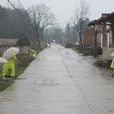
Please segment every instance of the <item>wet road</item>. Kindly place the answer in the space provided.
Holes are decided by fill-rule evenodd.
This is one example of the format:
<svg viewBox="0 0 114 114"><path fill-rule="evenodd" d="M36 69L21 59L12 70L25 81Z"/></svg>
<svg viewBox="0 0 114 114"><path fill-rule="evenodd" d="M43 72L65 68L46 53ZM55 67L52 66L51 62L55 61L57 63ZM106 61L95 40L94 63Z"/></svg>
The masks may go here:
<svg viewBox="0 0 114 114"><path fill-rule="evenodd" d="M24 79L16 80L14 84L13 84L5 91L1 93L0 94L0 114L114 114L114 80L107 71L100 69L99 69L93 65L92 66L93 60L93 59L89 57L85 57L81 56L70 49L66 49L58 45L53 45L52 48L48 48L41 52L34 62L28 68L21 77L26 79Z"/></svg>

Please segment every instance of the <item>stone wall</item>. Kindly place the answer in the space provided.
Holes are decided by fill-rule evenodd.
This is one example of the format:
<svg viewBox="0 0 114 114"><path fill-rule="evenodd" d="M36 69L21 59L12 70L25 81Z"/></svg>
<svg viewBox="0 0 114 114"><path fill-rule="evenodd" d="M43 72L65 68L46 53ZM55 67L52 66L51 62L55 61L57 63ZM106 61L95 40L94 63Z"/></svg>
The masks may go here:
<svg viewBox="0 0 114 114"><path fill-rule="evenodd" d="M20 48L19 54L27 54L28 53L29 47L28 46L23 46L18 48ZM0 46L0 56L2 56L3 52L6 51L8 48L12 47L12 46ZM13 46L14 47L14 46Z"/></svg>
<svg viewBox="0 0 114 114"><path fill-rule="evenodd" d="M17 38L0 38L0 46L6 45L5 46L7 45L10 46L15 46L17 44L18 40Z"/></svg>
<svg viewBox="0 0 114 114"><path fill-rule="evenodd" d="M114 48L103 48L103 52L102 57L103 58L107 60L109 60L113 58L110 56L111 54L114 50Z"/></svg>

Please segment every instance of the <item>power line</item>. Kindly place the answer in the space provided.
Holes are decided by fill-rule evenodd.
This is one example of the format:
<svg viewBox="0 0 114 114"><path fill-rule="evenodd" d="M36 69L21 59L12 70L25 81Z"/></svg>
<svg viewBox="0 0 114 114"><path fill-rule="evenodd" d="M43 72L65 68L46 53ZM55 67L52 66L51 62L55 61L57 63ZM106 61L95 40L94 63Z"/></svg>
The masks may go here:
<svg viewBox="0 0 114 114"><path fill-rule="evenodd" d="M18 2L20 6L24 11L25 9L21 3L20 0L18 0Z"/></svg>
<svg viewBox="0 0 114 114"><path fill-rule="evenodd" d="M13 4L10 0L7 0L10 5L17 11L19 15L25 19L27 21L28 21L24 16L21 12L20 14L20 12ZM24 11L26 11L25 8Z"/></svg>
<svg viewBox="0 0 114 114"><path fill-rule="evenodd" d="M25 22L22 21L23 24L28 23L26 24L30 24L30 19L26 17L25 16L25 15L20 12L19 9L16 8L13 3L9 0L7 0L9 4L13 7L22 18L24 21ZM26 14L28 13L27 10L26 11L19 0L18 1L21 6L23 10L24 11L26 12L22 12Z"/></svg>
<svg viewBox="0 0 114 114"><path fill-rule="evenodd" d="M25 26L25 23L28 24L30 24L30 26L31 26L30 22L30 19L26 18L25 15L20 12L19 9L17 9L13 3L9 0L7 0L9 4L13 7L22 18L24 21L25 22L22 21L21 21ZM19 0L18 1L21 6L23 11L26 11L24 12L22 13L27 13L27 12L24 8ZM24 26L25 29L30 31L31 33L31 27L29 29L28 27ZM25 32L25 33L28 37L28 33Z"/></svg>

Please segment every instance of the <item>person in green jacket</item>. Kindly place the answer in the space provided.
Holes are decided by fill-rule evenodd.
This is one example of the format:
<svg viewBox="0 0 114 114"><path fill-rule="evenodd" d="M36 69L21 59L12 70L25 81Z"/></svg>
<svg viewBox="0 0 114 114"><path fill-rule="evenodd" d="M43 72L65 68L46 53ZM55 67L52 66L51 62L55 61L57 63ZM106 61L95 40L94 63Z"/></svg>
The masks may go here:
<svg viewBox="0 0 114 114"><path fill-rule="evenodd" d="M29 52L30 57L34 57L35 59L36 55L36 51L32 49L30 49Z"/></svg>
<svg viewBox="0 0 114 114"><path fill-rule="evenodd" d="M6 63L3 64L3 70L2 74L5 79L10 78L16 77L14 76L16 75L15 68L15 63L17 59L18 58L14 57L9 59L8 59Z"/></svg>
<svg viewBox="0 0 114 114"><path fill-rule="evenodd" d="M112 61L110 67L112 69L113 69L114 72L114 56L112 59ZM114 75L114 73L113 71L112 75Z"/></svg>
<svg viewBox="0 0 114 114"><path fill-rule="evenodd" d="M114 57L113 57L110 68L114 69Z"/></svg>

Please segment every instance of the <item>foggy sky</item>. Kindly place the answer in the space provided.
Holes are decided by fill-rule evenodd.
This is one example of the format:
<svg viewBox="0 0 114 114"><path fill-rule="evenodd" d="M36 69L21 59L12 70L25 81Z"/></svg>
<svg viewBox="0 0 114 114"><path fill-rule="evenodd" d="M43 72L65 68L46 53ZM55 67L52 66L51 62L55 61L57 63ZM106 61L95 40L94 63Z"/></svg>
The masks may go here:
<svg viewBox="0 0 114 114"><path fill-rule="evenodd" d="M74 11L75 7L79 5L79 0L20 0L24 7L27 8L31 6L32 5L34 5L40 3L44 3L51 8L56 17L58 21L59 24L60 22L60 25L65 26L65 24L69 21L70 21L74 14ZM86 0L88 3L90 7L90 13L91 11L90 20L96 19L100 17L102 13L110 13L114 11L114 0ZM6 1L7 0L0 0L0 4L4 6L5 5L6 7L6 3L8 5ZM17 0L9 0L13 2L15 1L19 1Z"/></svg>

